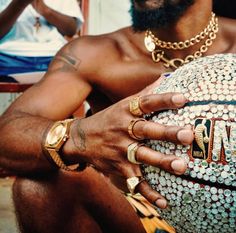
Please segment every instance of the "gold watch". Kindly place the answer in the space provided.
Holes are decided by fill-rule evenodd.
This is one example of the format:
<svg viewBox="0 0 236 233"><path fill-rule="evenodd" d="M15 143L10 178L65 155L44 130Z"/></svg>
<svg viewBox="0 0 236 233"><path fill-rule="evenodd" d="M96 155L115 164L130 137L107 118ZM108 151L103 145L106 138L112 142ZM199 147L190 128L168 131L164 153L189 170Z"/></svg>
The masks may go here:
<svg viewBox="0 0 236 233"><path fill-rule="evenodd" d="M70 127L72 123L75 119L65 119L67 120L59 121L55 122L49 131L48 131L44 145L44 147L50 156L53 161L59 168L69 171L74 171L76 170L78 166L72 165L73 166L68 166L64 163L59 154L59 151L63 145L68 139L69 137Z"/></svg>

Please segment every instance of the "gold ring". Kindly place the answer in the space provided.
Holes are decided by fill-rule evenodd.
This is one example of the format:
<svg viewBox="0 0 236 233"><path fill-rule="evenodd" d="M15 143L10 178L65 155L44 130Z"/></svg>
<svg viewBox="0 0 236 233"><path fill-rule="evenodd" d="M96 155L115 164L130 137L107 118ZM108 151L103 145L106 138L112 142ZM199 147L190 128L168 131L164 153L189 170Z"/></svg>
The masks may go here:
<svg viewBox="0 0 236 233"><path fill-rule="evenodd" d="M144 177L140 176L135 176L131 177L126 180L127 186L127 187L132 195L134 195L136 192L136 190L135 190L138 185L145 180Z"/></svg>
<svg viewBox="0 0 236 233"><path fill-rule="evenodd" d="M138 96L139 97L134 97L134 98L130 100L129 105L129 109L131 114L135 116L141 116L145 113L141 110L140 105L140 97Z"/></svg>
<svg viewBox="0 0 236 233"><path fill-rule="evenodd" d="M127 157L128 161L134 164L142 164L136 160L136 153L139 147L146 145L142 143L133 142L135 143L130 144L127 149Z"/></svg>
<svg viewBox="0 0 236 233"><path fill-rule="evenodd" d="M133 129L135 124L140 121L147 121L143 118L138 118L131 120L128 126L128 132L131 138L138 140L142 140L145 139L141 137L137 137L134 133Z"/></svg>

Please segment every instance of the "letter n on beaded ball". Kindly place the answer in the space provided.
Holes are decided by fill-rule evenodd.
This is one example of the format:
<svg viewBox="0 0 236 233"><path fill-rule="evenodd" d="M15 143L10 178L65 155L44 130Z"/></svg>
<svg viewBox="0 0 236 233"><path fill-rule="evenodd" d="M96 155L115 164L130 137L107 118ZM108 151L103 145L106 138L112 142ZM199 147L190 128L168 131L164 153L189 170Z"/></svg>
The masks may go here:
<svg viewBox="0 0 236 233"><path fill-rule="evenodd" d="M185 159L189 167L183 176L176 176L158 168L146 165L142 165L142 169L144 176L151 186L165 197L169 202L168 208L163 210L158 210L162 217L166 220L180 233L214 233L218 232L225 233L236 233L236 175L235 177L236 158L236 54L219 54L198 59L179 68L166 79L161 84L155 91L155 93L173 92L182 92L190 101L181 109L158 112L151 115L147 116L148 119L162 124L182 126L191 125L195 133L195 139L192 145L188 146L176 145L172 143L155 140L148 141L147 145L156 151L160 151L166 154L174 154Z"/></svg>

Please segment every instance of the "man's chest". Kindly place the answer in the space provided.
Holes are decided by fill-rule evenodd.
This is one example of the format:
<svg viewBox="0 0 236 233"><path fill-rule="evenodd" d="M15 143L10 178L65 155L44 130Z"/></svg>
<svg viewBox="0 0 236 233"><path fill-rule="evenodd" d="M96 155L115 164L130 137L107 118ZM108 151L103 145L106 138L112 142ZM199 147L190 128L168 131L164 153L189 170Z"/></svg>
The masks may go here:
<svg viewBox="0 0 236 233"><path fill-rule="evenodd" d="M101 70L96 74L94 89L100 92L108 98L113 103L118 101L129 96L137 93L143 89L157 80L163 72L168 72L161 63L156 64L153 62L144 62L140 61L134 63L116 64L112 66L108 66Z"/></svg>
<svg viewBox="0 0 236 233"><path fill-rule="evenodd" d="M99 111L127 97L138 93L151 84L158 80L161 74L160 72L151 72L149 71L141 70L138 72L131 73L127 72L111 73L107 79L104 78L93 87L93 90L88 99L89 103L93 110L95 112Z"/></svg>

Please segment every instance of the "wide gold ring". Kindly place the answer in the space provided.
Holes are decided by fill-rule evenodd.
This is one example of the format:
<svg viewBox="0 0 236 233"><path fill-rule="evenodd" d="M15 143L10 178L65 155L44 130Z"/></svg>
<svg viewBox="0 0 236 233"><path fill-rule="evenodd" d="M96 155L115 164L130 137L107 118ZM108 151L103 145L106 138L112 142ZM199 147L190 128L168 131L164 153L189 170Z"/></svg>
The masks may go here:
<svg viewBox="0 0 236 233"><path fill-rule="evenodd" d="M145 180L144 177L140 176L133 176L135 177L131 177L126 180L127 186L127 187L132 195L134 195L136 193L136 189L139 184Z"/></svg>
<svg viewBox="0 0 236 233"><path fill-rule="evenodd" d="M135 135L133 129L135 124L140 121L147 121L143 118L137 118L132 120L131 120L128 126L128 132L131 138L135 139L136 140L141 140L145 139L143 137L139 137Z"/></svg>
<svg viewBox="0 0 236 233"><path fill-rule="evenodd" d="M135 143L130 144L127 149L127 157L128 161L134 164L142 164L136 160L136 153L139 147L146 145L142 143L133 142Z"/></svg>
<svg viewBox="0 0 236 233"><path fill-rule="evenodd" d="M140 105L140 97L138 96L139 97L134 97L134 98L130 100L129 105L129 109L131 114L135 116L141 116L145 113L141 110Z"/></svg>

